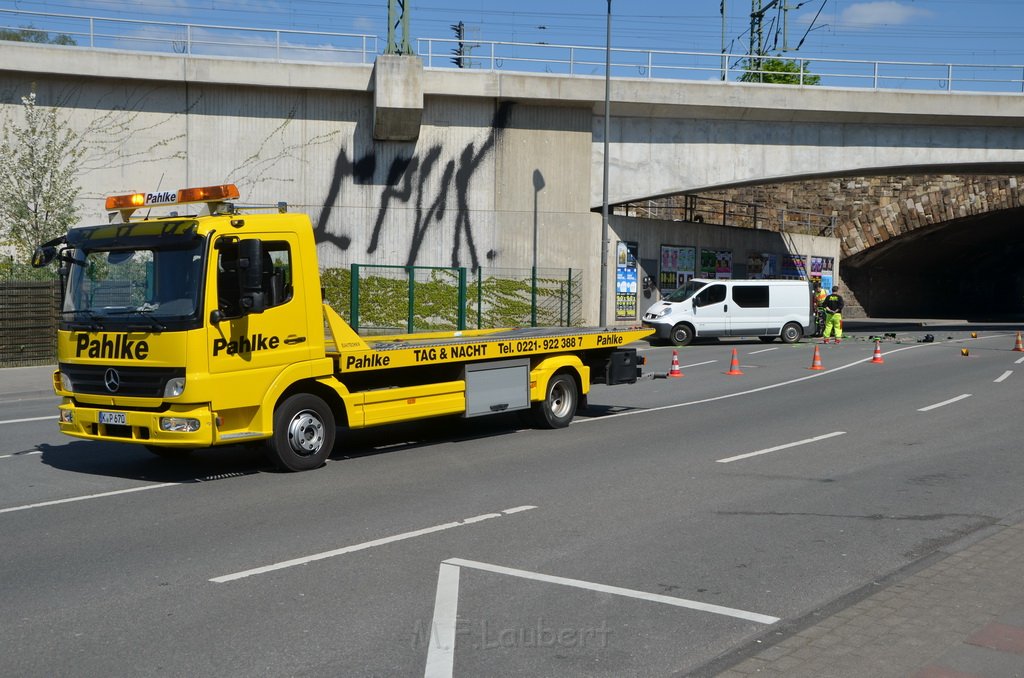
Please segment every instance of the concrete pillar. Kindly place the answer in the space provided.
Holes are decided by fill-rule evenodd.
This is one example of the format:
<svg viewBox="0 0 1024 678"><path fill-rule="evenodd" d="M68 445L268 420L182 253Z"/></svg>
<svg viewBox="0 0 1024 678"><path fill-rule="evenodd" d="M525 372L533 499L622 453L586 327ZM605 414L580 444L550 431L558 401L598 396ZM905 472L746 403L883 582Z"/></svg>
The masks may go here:
<svg viewBox="0 0 1024 678"><path fill-rule="evenodd" d="M376 58L373 77L374 101L374 122L373 135L374 139L384 141L413 141L418 139L423 111L423 69L422 62L417 56L399 55L381 55Z"/></svg>

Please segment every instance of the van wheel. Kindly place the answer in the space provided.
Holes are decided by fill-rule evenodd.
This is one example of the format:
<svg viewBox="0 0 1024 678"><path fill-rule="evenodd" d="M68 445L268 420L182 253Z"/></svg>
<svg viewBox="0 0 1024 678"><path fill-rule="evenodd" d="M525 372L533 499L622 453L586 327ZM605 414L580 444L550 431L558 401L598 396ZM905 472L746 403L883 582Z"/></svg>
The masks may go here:
<svg viewBox="0 0 1024 678"><path fill-rule="evenodd" d="M693 338L693 330L688 324L681 323L674 326L672 329L669 337L672 344L676 346L686 346L690 344Z"/></svg>
<svg viewBox="0 0 1024 678"><path fill-rule="evenodd" d="M758 339L764 343L772 343L775 339L777 337L771 336L759 336Z"/></svg>
<svg viewBox="0 0 1024 678"><path fill-rule="evenodd" d="M544 400L534 403L532 407L534 422L538 427L554 429L567 427L575 415L579 399L579 394L576 382L571 375L561 373L553 376L548 383Z"/></svg>
<svg viewBox="0 0 1024 678"><path fill-rule="evenodd" d="M781 335L782 341L787 344L797 343L802 338L803 334L802 328L797 323L788 323L782 328Z"/></svg>
<svg viewBox="0 0 1024 678"><path fill-rule="evenodd" d="M273 423L274 428L272 437L267 441L268 458L280 468L289 471L303 471L320 467L325 463L333 448L336 430L333 412L323 400L312 394L295 394L284 400L275 410Z"/></svg>

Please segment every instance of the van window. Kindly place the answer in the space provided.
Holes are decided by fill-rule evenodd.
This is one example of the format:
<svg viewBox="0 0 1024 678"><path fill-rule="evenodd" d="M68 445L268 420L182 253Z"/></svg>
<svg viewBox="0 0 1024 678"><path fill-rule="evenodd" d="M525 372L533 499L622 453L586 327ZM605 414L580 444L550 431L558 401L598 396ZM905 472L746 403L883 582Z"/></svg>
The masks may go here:
<svg viewBox="0 0 1024 678"><path fill-rule="evenodd" d="M673 291L663 298L665 301L678 302L684 301L691 296L698 290L705 286L707 283L699 281L691 280L686 282L683 286Z"/></svg>
<svg viewBox="0 0 1024 678"><path fill-rule="evenodd" d="M769 307L769 287L766 285L737 285L732 288L732 297L735 304L743 308L765 308Z"/></svg>
<svg viewBox="0 0 1024 678"><path fill-rule="evenodd" d="M694 302L696 306L700 307L725 301L726 295L726 286L719 284L713 284L707 286L694 297Z"/></svg>

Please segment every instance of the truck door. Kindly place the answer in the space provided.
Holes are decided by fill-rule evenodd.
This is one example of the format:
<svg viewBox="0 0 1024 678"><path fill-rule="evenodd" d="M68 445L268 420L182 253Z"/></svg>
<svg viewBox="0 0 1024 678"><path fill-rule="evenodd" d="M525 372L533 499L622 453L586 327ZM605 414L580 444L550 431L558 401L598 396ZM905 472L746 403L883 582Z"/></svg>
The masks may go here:
<svg viewBox="0 0 1024 678"><path fill-rule="evenodd" d="M709 283L692 298L693 308L693 318L697 336L722 336L726 334L729 303L726 285L719 283Z"/></svg>
<svg viewBox="0 0 1024 678"><path fill-rule="evenodd" d="M216 309L219 315L211 315L208 352L211 373L224 375L223 393L217 394L227 400L237 400L240 406L254 404L254 394L262 394L285 366L301 362L309 358L308 324L305 315L305 290L293 284L294 274L300 267L297 239L291 234L264 234L262 241L260 288L262 312L245 312L238 268L245 266L244 257L239 257L241 239L234 237L221 237L215 244L211 265L212 283L209 287L208 307ZM220 407L231 407L222 401Z"/></svg>

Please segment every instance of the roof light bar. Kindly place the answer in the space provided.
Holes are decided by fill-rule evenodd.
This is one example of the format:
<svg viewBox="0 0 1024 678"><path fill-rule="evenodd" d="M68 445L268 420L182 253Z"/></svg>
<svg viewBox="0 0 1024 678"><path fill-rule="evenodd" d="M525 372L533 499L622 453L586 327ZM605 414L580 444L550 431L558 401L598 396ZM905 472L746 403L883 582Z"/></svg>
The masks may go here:
<svg viewBox="0 0 1024 678"><path fill-rule="evenodd" d="M216 202L238 198L240 194L235 183L203 187L193 187L181 189L175 192L166 191L162 192L136 193L106 197L106 210L131 210L151 206L163 206L199 202Z"/></svg>

